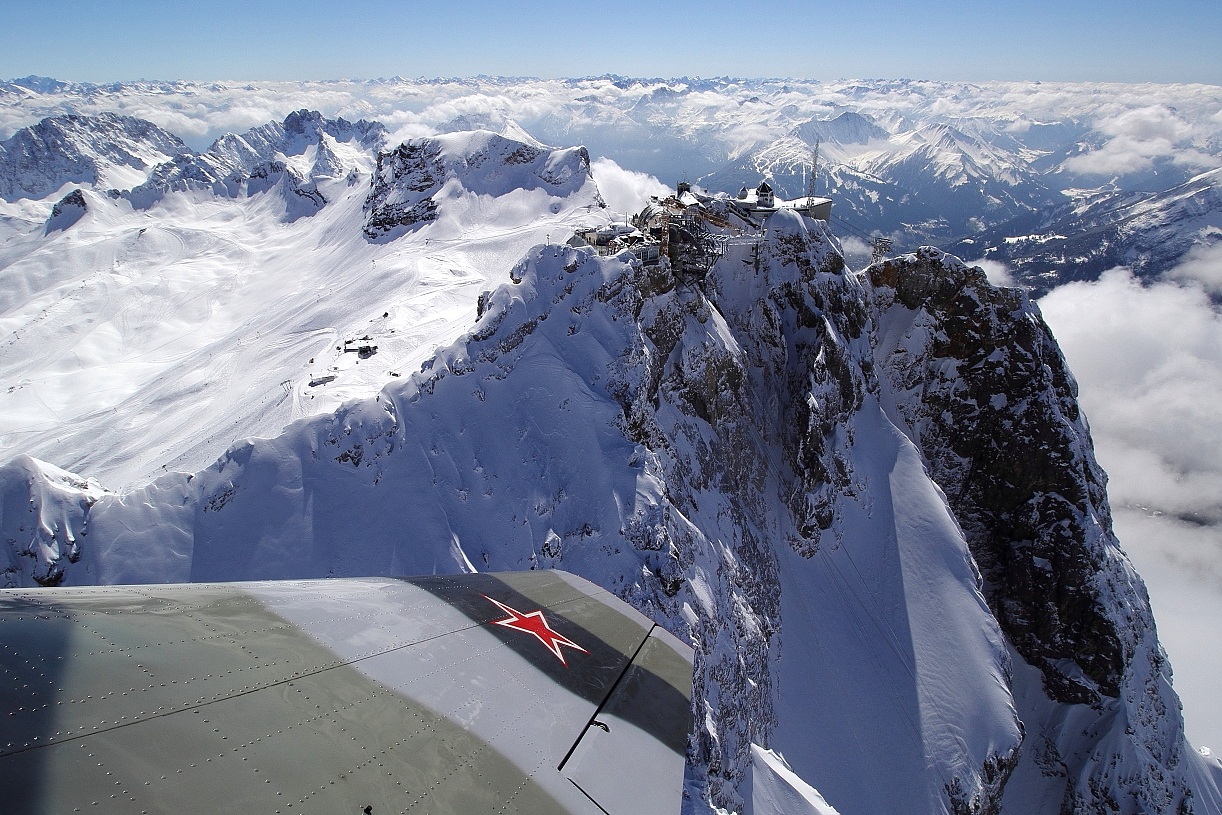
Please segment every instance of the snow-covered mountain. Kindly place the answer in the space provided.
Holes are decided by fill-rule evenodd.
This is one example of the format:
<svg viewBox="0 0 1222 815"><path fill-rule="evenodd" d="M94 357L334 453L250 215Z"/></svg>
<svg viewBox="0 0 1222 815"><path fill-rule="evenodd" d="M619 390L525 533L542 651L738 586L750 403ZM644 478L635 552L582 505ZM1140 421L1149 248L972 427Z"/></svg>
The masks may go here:
<svg viewBox="0 0 1222 815"><path fill-rule="evenodd" d="M823 120L810 120L797 126L790 134L797 137L807 144L819 142L838 146L842 148L852 145L868 146L872 142L888 140L892 134L875 124L871 117L851 111L847 111L831 119Z"/></svg>
<svg viewBox="0 0 1222 815"><path fill-rule="evenodd" d="M1096 280L1103 271L1124 265L1141 277L1152 280L1176 266L1194 247L1212 246L1222 242L1222 169L1213 169L1160 193L1123 192L1119 190L1077 191L1069 202L1043 212L1032 212L974 238L964 240L954 248L968 257L1003 261L1013 269L1015 279L1042 294L1060 284L1074 280Z"/></svg>
<svg viewBox="0 0 1222 815"><path fill-rule="evenodd" d="M379 154L371 190L364 206L368 214L363 233L371 240L379 243L393 240L420 226L443 218L460 219L474 204L481 217L500 220L501 209L517 208L517 214L509 213L511 220L538 210L554 215L572 203L565 200L580 195L585 208L604 205L596 190L590 193L590 158L584 147L558 151L483 131L476 134L460 133L404 143L389 153ZM499 206L497 212L487 211L486 201L495 201Z"/></svg>
<svg viewBox="0 0 1222 815"><path fill-rule="evenodd" d="M274 122L252 129L241 135L225 134L202 154L182 154L156 168L148 181L132 190L128 196L136 205L146 207L166 192L173 190L208 189L222 196L258 192L280 183L286 187L289 212L295 217L312 214L327 203L317 186L318 182L347 176L353 184L362 172L369 174L372 157L384 146L385 130L381 124L362 120L352 124L344 119L328 120L316 111L300 110L289 114L283 123Z"/></svg>
<svg viewBox="0 0 1222 815"><path fill-rule="evenodd" d="M208 580L562 567L597 580L695 644L697 719L689 783L693 805L743 810L759 746L782 752L791 769L841 813L1020 812L1218 812L1222 801L1208 764L1187 746L1143 588L1111 534L1103 485L1061 356L1036 311L1019 291L993 289L982 274L933 249L849 273L823 223L781 210L760 234L730 238L725 254L700 284L683 283L667 268L564 246L536 246L486 298L472 332L427 361L420 372L329 414L303 419L273 438L239 441L209 467L120 493L28 457L14 459L2 476L8 581L72 583ZM400 174L404 196L422 184L416 171ZM463 134L483 147L502 145L488 134Z"/></svg>
<svg viewBox="0 0 1222 815"><path fill-rule="evenodd" d="M714 190L754 184L751 179L765 178L784 196L794 198L806 194L816 143L822 168L816 190L835 196L838 215L847 225L888 235L902 245L974 234L984 226L1005 222L1049 203L1055 195L1028 164L1036 154L1012 140L972 136L948 124L930 124L892 135L861 114L846 112L830 120L813 120L796 127L790 134L755 151L734 164L700 180Z"/></svg>
<svg viewBox="0 0 1222 815"><path fill-rule="evenodd" d="M640 79L608 77L548 80L488 77L468 79L401 79L243 83L143 82L90 85L32 77L0 84L0 136L51 115L138 112L201 149L228 131L239 132L263 122L250 119L256 110L289 115L307 103L331 117L384 121L393 132L388 142L474 129L497 131L518 141L586 146L592 156L612 157L622 168L652 174L671 184L683 177L712 189L732 192L765 176L789 198L805 194L813 139L822 140L820 192L836 197L840 231L891 237L897 249L910 250L924 242L976 241L958 248L970 257L1004 245L1004 239L1032 235L1051 213L1075 212L1083 199L1115 192L1156 196L1222 164L1222 89L1203 85L1143 85L1021 82L955 83L908 80L843 80L834 82L719 78ZM1178 235L1171 245L1201 245L1191 232ZM1089 225L1067 223L1083 232Z"/></svg>
<svg viewBox="0 0 1222 815"><path fill-rule="evenodd" d="M179 138L147 121L111 113L102 113L95 116L65 115L46 118L37 124L20 130L0 143L0 199L10 202L25 198L38 199L60 191L68 184L100 188L128 188L144 182L154 167L177 156L190 155L190 150Z"/></svg>
<svg viewBox="0 0 1222 815"><path fill-rule="evenodd" d="M63 198L16 202L0 225L0 323L5 339L0 348L0 458L25 452L101 478L116 487L145 481L164 471L201 469L238 437L275 434L295 418L333 409L352 397L372 395L388 381L416 368L437 342L449 342L468 322L477 297L534 243L566 237L578 226L599 225L606 220L583 150L546 150L489 133L465 133L407 142L398 149L433 155L439 162L428 186L411 191L436 214L428 230L389 241L372 239L388 205L383 177L399 153L378 154L381 127L297 113L280 122L220 140L205 154L184 153L150 170L151 179L130 191L110 193L89 186ZM422 180L415 175L396 188L405 190Z"/></svg>
<svg viewBox="0 0 1222 815"><path fill-rule="evenodd" d="M980 91L919 83L801 84L602 79L565 82L369 83L384 98L413 98L415 137L386 136L369 102L348 121L290 107L287 119L219 138L199 153L184 149L129 175L73 179L52 160L44 191L0 202L0 372L0 516L8 584L146 582L564 567L606 586L696 645L696 722L688 780L691 811L763 809L787 800L847 815L894 813L1222 812L1222 765L1190 749L1142 584L1112 535L1104 483L1065 363L1032 302L933 248L851 272L828 225L782 209L759 232L718 227L722 256L703 278L564 244L577 228L610 223L584 148L548 149L532 136L591 133L607 143L653 133L627 155L660 162L697 155L692 177L752 159L754 174L801 176L814 137L861 214L964 192L964 210L983 206L978 236L1040 186L1041 166L1114 150L1101 129L1093 151L1057 154L1090 127L985 104ZM90 87L30 79L0 87L14 110L40 110L190 93L204 106L241 90L179 83ZM156 155L125 126L114 136L130 155ZM1176 198L1187 213L1205 192L1197 179ZM1208 140L1192 132L1175 149L1201 155ZM1206 214L1187 245L1214 240ZM904 112L879 109L890 93L910 100ZM945 229L950 217L932 211L919 229ZM1174 115L1197 123L1209 100ZM1074 192L1084 211L1105 193ZM89 155L121 155L98 139Z"/></svg>

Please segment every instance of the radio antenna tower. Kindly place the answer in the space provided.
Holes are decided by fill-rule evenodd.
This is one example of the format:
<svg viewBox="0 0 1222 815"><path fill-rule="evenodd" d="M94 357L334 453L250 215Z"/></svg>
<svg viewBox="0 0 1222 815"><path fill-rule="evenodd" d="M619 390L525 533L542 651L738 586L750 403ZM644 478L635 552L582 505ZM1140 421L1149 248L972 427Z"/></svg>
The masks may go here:
<svg viewBox="0 0 1222 815"><path fill-rule="evenodd" d="M815 143L812 149L811 168L807 191L808 206L813 204L813 200L816 196L819 153L821 142L820 138L816 137Z"/></svg>
<svg viewBox="0 0 1222 815"><path fill-rule="evenodd" d="M891 239L881 236L876 236L873 241L871 246L872 256L872 262L876 263L890 255L893 249L893 244Z"/></svg>

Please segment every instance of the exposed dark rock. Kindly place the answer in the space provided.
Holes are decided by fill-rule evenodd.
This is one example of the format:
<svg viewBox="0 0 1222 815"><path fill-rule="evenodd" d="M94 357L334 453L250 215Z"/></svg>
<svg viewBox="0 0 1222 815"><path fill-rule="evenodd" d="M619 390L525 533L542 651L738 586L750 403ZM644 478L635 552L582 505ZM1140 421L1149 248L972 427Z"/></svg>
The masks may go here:
<svg viewBox="0 0 1222 815"><path fill-rule="evenodd" d="M66 229L79 221L88 209L87 201L82 191L78 189L71 192L55 204L45 226L45 231L48 235L53 231Z"/></svg>
<svg viewBox="0 0 1222 815"><path fill-rule="evenodd" d="M981 571L985 598L1017 654L1041 672L1043 693L1054 703L1081 706L1100 734L1119 731L1146 770L1121 772L1117 756L1104 762L1069 743L1073 755L1060 753L1055 742L1072 736L1051 727L1038 705L1019 710L1028 719L1023 761L1032 762L1053 790L1063 783L1064 812L1177 812L1190 805L1191 794L1178 770L1185 749L1180 722L1168 704L1170 674L1157 640L1145 590L1113 535L1104 473L1095 460L1089 431L1077 403L1077 387L1048 328L1024 292L990 286L982 271L929 247L868 267L877 319L890 328L874 338L879 369L894 395L895 419L924 454L931 475L943 489Z"/></svg>
<svg viewBox="0 0 1222 815"><path fill-rule="evenodd" d="M389 152L379 154L365 208L367 215L364 232L369 241L390 241L439 217L439 207L435 197L447 183L455 182L464 192L496 198L516 191L541 189L558 198L567 197L591 181L589 155L584 148L556 150L542 148L489 132L476 131L405 142ZM593 201L601 206L602 202L595 192Z"/></svg>
<svg viewBox="0 0 1222 815"><path fill-rule="evenodd" d="M21 198L40 198L52 193L69 183L96 185L102 181L111 166L141 171L153 169L148 160L161 161L166 157L190 155L191 151L178 137L145 120L111 113L102 113L95 116L64 115L45 118L37 124L18 131L8 139L0 142L0 198L11 201Z"/></svg>
<svg viewBox="0 0 1222 815"><path fill-rule="evenodd" d="M430 196L439 190L444 178L444 168L440 161L440 144L428 140L420 142L405 142L390 152L378 155L370 193L365 205L368 216L364 232L373 241L395 231L400 234L407 229L437 219L437 204Z"/></svg>
<svg viewBox="0 0 1222 815"><path fill-rule="evenodd" d="M1103 553L1089 542L1086 526L1096 520L1110 533L1110 515L1105 492L1106 476L1097 464L1077 404L1077 387L1051 334L1019 290L992 288L980 272L936 251L924 251L869 267L871 283L890 289L904 307L931 315L930 343L920 356L897 353L883 363L898 389L919 388L920 398L904 411L935 478L946 493L985 578L985 593L996 616L1024 659L1042 669L1050 697L1067 703L1092 704L1102 695L1117 697L1126 654L1113 622L1104 615L1092 577L1103 568Z"/></svg>

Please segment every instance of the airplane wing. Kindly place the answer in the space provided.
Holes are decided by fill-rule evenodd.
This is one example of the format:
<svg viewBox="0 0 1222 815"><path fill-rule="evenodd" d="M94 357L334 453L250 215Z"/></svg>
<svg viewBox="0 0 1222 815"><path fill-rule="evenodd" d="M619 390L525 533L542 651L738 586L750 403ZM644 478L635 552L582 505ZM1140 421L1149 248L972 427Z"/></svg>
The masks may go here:
<svg viewBox="0 0 1222 815"><path fill-rule="evenodd" d="M689 725L692 650L606 591L563 571L536 571L398 579L373 578L178 585L0 590L0 809L16 814L246 813L384 815L388 813L507 813L679 813Z"/></svg>

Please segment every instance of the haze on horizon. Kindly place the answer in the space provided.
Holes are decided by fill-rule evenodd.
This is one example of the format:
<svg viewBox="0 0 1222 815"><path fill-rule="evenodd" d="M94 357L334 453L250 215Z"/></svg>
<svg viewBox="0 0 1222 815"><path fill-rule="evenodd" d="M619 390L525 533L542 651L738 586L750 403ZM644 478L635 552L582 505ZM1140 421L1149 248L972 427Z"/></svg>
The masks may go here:
<svg viewBox="0 0 1222 815"><path fill-rule="evenodd" d="M937 79L951 81L1016 80L1222 84L1222 5L1210 0L1172 0L1159 4L1112 0L1068 4L1037 0L1025 4L952 0L915 4L891 0L807 5L766 0L750 3L683 1L661 5L631 0L589 11L552 0L507 4L473 0L457 3L379 3L353 10L321 0L160 4L148 0L64 1L50 21L43 5L2 0L4 25L0 31L0 77L49 76L64 80L97 83L142 79L251 80L500 75L551 78L616 74L641 77L718 76L829 79L852 77Z"/></svg>

